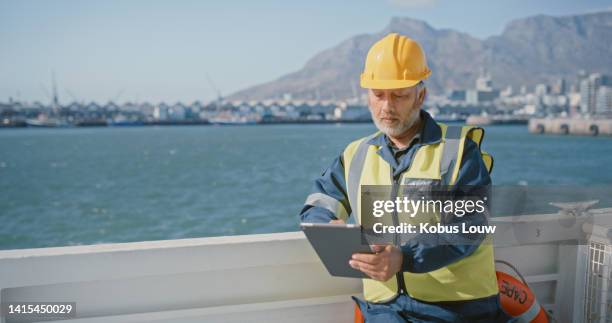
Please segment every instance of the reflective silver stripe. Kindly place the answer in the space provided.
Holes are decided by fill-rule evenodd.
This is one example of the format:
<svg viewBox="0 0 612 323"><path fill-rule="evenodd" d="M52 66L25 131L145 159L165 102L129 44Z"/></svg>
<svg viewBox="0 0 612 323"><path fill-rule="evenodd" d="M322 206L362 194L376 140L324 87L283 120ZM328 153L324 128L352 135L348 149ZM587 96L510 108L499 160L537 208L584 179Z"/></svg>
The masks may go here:
<svg viewBox="0 0 612 323"><path fill-rule="evenodd" d="M460 141L462 126L447 126L447 130L445 135L443 151L440 164L440 172L442 181L442 185L450 185L450 183L457 157Z"/></svg>
<svg viewBox="0 0 612 323"><path fill-rule="evenodd" d="M346 219L347 212L342 203L334 198L328 195L321 193L312 193L306 198L305 204L308 205L325 208L333 213L337 218L342 219Z"/></svg>
<svg viewBox="0 0 612 323"><path fill-rule="evenodd" d="M347 192L355 223L359 224L359 219L357 215L359 187L362 172L369 145L367 142L379 134L378 132L367 137L359 143L354 155L349 166L348 177L346 180L347 184Z"/></svg>
<svg viewBox="0 0 612 323"><path fill-rule="evenodd" d="M541 309L541 307L538 302L534 294L534 301L529 309L521 315L517 317L519 321L519 322L523 322L527 323L533 321L539 313Z"/></svg>

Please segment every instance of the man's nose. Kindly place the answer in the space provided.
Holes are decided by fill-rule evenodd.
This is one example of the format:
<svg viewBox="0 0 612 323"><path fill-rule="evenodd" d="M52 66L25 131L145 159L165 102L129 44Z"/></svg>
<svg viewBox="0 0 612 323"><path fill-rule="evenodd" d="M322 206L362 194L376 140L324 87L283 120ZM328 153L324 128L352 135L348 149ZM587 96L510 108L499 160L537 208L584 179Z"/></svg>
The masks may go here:
<svg viewBox="0 0 612 323"><path fill-rule="evenodd" d="M388 98L383 99L382 106L382 110L386 112L391 112L394 110L395 106L395 104L392 99L387 97Z"/></svg>

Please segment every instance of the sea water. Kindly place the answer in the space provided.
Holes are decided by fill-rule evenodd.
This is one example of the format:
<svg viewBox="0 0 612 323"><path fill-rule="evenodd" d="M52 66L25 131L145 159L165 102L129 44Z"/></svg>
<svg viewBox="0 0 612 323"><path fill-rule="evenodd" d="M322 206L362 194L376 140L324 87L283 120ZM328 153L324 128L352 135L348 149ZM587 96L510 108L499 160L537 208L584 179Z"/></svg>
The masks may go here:
<svg viewBox="0 0 612 323"><path fill-rule="evenodd" d="M185 126L45 129L0 129L0 249L9 249L168 239L292 231L298 230L299 213L316 177L326 169L350 141L374 132L375 128L369 124L327 124L321 125ZM569 184L578 185L612 184L612 138L600 137L537 135L528 133L526 126L488 126L482 147L496 158L492 175L494 184L547 185Z"/></svg>

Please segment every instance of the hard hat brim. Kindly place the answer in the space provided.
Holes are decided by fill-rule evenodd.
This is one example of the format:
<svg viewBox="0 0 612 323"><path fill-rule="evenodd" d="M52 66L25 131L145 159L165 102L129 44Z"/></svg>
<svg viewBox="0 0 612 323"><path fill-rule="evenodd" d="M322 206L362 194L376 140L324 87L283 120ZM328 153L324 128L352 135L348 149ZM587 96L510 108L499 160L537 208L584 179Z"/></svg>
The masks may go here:
<svg viewBox="0 0 612 323"><path fill-rule="evenodd" d="M361 74L360 81L360 85L362 88L373 89L395 89L411 87L416 85L420 82L428 77L431 73L431 71L427 71L427 73L421 77L417 79L409 80L380 80L370 79Z"/></svg>
<svg viewBox="0 0 612 323"><path fill-rule="evenodd" d="M405 88L414 86L420 82L420 80L365 80L361 79L360 85L362 88L373 89L394 89Z"/></svg>

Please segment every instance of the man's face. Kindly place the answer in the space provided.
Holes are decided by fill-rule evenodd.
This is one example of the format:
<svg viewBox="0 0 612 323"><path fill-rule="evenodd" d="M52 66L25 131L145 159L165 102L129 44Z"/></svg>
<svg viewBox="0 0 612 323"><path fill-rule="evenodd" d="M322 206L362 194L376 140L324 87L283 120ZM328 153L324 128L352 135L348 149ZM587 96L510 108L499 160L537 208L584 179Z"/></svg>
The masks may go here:
<svg viewBox="0 0 612 323"><path fill-rule="evenodd" d="M413 87L394 89L369 89L368 94L370 111L375 124L379 130L388 135L393 137L397 137L404 133L414 125L415 125L419 118L419 112L425 96L425 87L414 86Z"/></svg>

